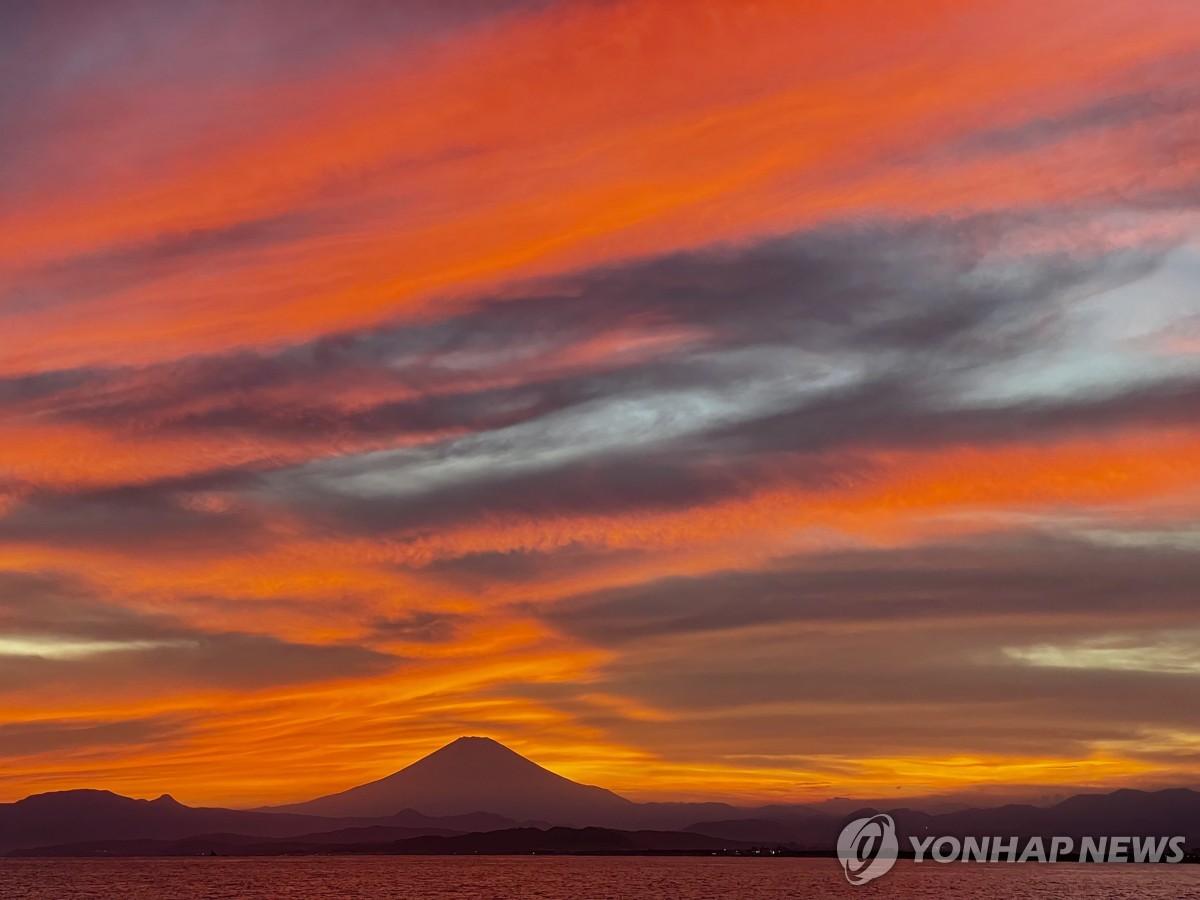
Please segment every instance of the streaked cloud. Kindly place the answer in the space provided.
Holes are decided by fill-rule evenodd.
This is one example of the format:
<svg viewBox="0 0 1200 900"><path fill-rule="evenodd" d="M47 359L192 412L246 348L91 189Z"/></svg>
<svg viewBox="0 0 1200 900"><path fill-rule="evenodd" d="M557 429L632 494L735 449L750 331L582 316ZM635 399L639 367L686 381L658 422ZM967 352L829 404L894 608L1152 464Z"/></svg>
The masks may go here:
<svg viewBox="0 0 1200 900"><path fill-rule="evenodd" d="M1042 644L1024 647L1005 647L1003 653L1015 660L1031 666L1183 674L1200 674L1200 653L1197 649L1197 633L1186 630L1153 634L1121 633L1106 635L1062 645Z"/></svg>
<svg viewBox="0 0 1200 900"><path fill-rule="evenodd" d="M183 648L195 645L185 641L91 641L49 636L25 636L9 635L0 637L0 656L25 656L46 659L79 659L99 654L123 651L151 650L162 648Z"/></svg>
<svg viewBox="0 0 1200 900"><path fill-rule="evenodd" d="M876 9L755 2L214 4L117 2L104 8L15 5L0 10L0 324L0 684L4 794L81 785L247 804L296 799L377 777L460 733L488 733L582 778L634 793L784 799L953 792L985 784L1007 796L1043 796L1066 786L1197 783L1192 708L1200 488L1199 244L1198 6L1185 1L892 3Z"/></svg>

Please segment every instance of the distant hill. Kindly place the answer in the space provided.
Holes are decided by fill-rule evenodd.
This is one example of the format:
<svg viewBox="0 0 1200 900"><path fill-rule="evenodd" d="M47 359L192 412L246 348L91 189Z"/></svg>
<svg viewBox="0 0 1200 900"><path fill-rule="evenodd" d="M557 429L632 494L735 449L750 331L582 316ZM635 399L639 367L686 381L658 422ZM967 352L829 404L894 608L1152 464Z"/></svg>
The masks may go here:
<svg viewBox="0 0 1200 900"><path fill-rule="evenodd" d="M484 810L517 820L535 819L565 825L610 824L636 811L636 804L602 788L577 783L545 769L490 738L462 737L408 766L382 779L310 801L272 808L264 811L329 816L383 816L404 808L415 808L429 815L444 816Z"/></svg>
<svg viewBox="0 0 1200 900"><path fill-rule="evenodd" d="M816 815L805 818L790 817L785 810L773 817L767 814L771 808L762 808L754 818L707 821L693 824L685 830L753 842L781 841L802 849L827 849L835 845L840 828L849 820L885 811L892 816L904 847L909 836L1015 836L1023 839L1035 836L1046 838L1061 835L1078 839L1084 836L1185 836L1188 847L1200 847L1200 793L1186 788L1152 792L1121 790L1106 794L1076 795L1050 807L1015 805L932 814L909 809L867 807L836 817Z"/></svg>
<svg viewBox="0 0 1200 900"><path fill-rule="evenodd" d="M1064 835L1072 837L1114 835L1178 835L1186 837L1189 847L1200 846L1200 792L1187 789L1171 789L1152 792L1124 789L1112 793L1078 795L1046 808L1023 805L1011 805L988 809L971 809L936 815L905 809L892 811L899 833L920 836L931 834L959 836L1012 835L1023 837Z"/></svg>
<svg viewBox="0 0 1200 900"><path fill-rule="evenodd" d="M177 839L199 834L224 833L253 837L283 837L335 831L340 828L375 826L408 828L413 833L458 833L510 827L519 823L493 814L474 814L439 820L407 808L382 818L353 817L340 819L298 814L281 814L213 808L189 808L165 794L154 801L131 799L107 791L79 790L38 794L14 803L0 804L0 853L17 848L102 839Z"/></svg>

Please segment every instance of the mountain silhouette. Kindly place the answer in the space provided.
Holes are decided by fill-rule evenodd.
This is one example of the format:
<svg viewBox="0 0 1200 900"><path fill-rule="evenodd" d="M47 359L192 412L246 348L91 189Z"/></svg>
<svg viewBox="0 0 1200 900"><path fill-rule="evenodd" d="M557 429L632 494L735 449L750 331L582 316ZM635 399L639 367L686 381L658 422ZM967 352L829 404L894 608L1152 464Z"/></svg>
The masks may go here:
<svg viewBox="0 0 1200 900"><path fill-rule="evenodd" d="M178 839L201 834L224 833L253 837L280 837L325 834L341 829L367 827L406 828L409 834L458 833L506 828L518 823L496 815L480 814L438 819L407 809L383 818L331 818L297 814L275 814L262 812L185 806L166 794L155 800L138 800L101 790L70 790L34 795L14 803L0 803L0 851L103 839Z"/></svg>
<svg viewBox="0 0 1200 900"><path fill-rule="evenodd" d="M379 780L310 801L270 808L269 812L329 816L384 816L409 807L434 816L451 816L484 811L517 820L538 820L564 825L586 825L605 824L632 816L638 805L603 788L577 783L544 768L487 737L461 737L406 767Z"/></svg>
<svg viewBox="0 0 1200 900"><path fill-rule="evenodd" d="M786 844L798 850L829 851L846 821L867 814L889 811L905 844L908 836L1102 836L1106 835L1185 836L1187 847L1200 847L1200 793L1183 788L1149 792L1125 789L1106 794L1079 794L1048 807L1013 805L934 812L872 804L853 811L844 798L816 807L780 804L748 808L719 803L636 803L602 788L578 783L551 772L489 738L463 737L385 778L304 803L252 811L187 807L165 794L154 800L133 799L102 790L71 790L34 795L14 803L0 803L0 851L47 855L236 853L242 855L332 852L408 853L479 852L645 852L713 849L719 844Z"/></svg>
<svg viewBox="0 0 1200 900"><path fill-rule="evenodd" d="M1188 846L1200 845L1200 793L1187 789L1172 789L1150 792L1122 789L1111 793L1077 795L1046 808L1023 805L1011 805L988 809L971 809L938 815L903 809L892 812L899 833L913 835L935 834L957 836L999 834L1047 838L1057 835L1073 837L1115 835L1176 835L1185 837Z"/></svg>
<svg viewBox="0 0 1200 900"><path fill-rule="evenodd" d="M1124 789L1112 793L1077 795L1047 808L1021 804L934 814L906 808L864 807L837 818L822 815L797 817L787 815L786 807L760 808L753 819L698 822L685 830L746 841L780 841L805 849L826 849L832 847L841 828L850 820L887 811L894 820L903 847L909 837L944 836L962 837L1013 836L1024 840L1036 836L1046 839L1059 835L1078 840L1085 836L1184 836L1186 847L1200 847L1200 792L1187 789L1171 789L1153 792ZM776 815L763 815L770 810L778 811Z"/></svg>

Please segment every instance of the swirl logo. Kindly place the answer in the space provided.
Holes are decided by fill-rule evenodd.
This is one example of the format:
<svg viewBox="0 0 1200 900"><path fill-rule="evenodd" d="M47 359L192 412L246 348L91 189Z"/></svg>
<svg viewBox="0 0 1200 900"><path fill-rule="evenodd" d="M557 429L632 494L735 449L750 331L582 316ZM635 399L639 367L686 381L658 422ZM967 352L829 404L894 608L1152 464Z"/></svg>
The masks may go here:
<svg viewBox="0 0 1200 900"><path fill-rule="evenodd" d="M837 853L848 882L853 885L862 885L887 873L894 865L897 857L898 847L894 821L886 813L857 819L847 824L840 833L837 843Z"/></svg>

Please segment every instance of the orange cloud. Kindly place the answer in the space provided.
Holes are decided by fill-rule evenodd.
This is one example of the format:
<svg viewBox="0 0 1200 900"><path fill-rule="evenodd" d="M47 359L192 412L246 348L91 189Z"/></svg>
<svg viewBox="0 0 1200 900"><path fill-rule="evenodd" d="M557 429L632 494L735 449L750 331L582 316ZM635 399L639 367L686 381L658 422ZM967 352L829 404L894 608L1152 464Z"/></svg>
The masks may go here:
<svg viewBox="0 0 1200 900"><path fill-rule="evenodd" d="M322 368L323 339L353 347L378 323L438 328L482 302L511 308L533 280L713 245L739 246L823 224L909 220L1081 210L1087 224L1020 229L996 242L1003 262L1158 250L1196 226L1190 209L1126 220L1121 213L1184 196L1200 175L1191 146L1190 56L1200 50L1200 6L1177 0L1147 4L977 0L864 4L631 0L522 11L392 53L346 54L341 64L232 75L228 96L193 72L155 81L144 57L115 62L116 72L39 96L44 112L13 132L22 169L0 183L0 375L0 559L0 574L62 579L61 610L37 620L38 594L1 598L0 627L71 639L58 631L142 627L301 652L347 651L352 661L319 677L220 685L211 671L170 671L121 650L102 671L0 657L24 683L0 696L5 721L27 727L130 723L123 739L3 759L2 794L88 785L207 803L297 800L382 775L463 732L486 731L572 775L634 793L782 799L879 790L940 791L984 784L1129 784L1196 773L1090 737L1042 752L959 753L948 735L909 755L834 753L751 762L732 752L701 763L676 744L654 752L643 728L730 727L607 683L622 654L557 632L538 613L571 596L670 578L766 568L777 560L846 547L910 547L1033 523L1098 522L1117 530L1189 525L1200 515L1200 434L1177 417L1107 420L1086 429L889 445L885 438L743 455L724 470L726 492L658 504L606 503L611 486L583 461L575 473L596 508L472 506L471 486L434 503L467 511L401 528L337 518L347 498L264 487L321 463L416 447L453 464L458 440L489 437L514 469L557 448L509 440L508 426L597 402L604 378L628 375L627 396L639 398L651 363L693 362L731 336L655 309L546 340L520 333L492 365L465 364L478 349L457 333L418 347L432 370L394 368L389 357ZM478 416L355 430L346 421L404 402L442 408L461 396L480 395ZM296 377L217 378L249 349L304 358ZM579 548L597 552L572 566L488 575L487 566ZM441 576L436 564L482 557L479 585ZM390 474L408 494L367 498L399 507L420 490L421 468ZM48 391L24 376L77 367L78 383ZM578 426L609 441L626 425L619 415ZM707 459L699 437L678 451L678 469ZM825 317L856 319L834 289ZM820 378L799 362L788 374L792 388ZM653 410L651 430L675 414L673 395ZM547 384L546 399L498 392ZM747 357L793 350L764 344L740 348ZM867 341L864 367L887 356ZM813 463L827 465L829 477L805 478ZM1189 334L1168 349L1195 353ZM89 670L112 677L99 694ZM257 427L275 413L287 428Z"/></svg>
<svg viewBox="0 0 1200 900"><path fill-rule="evenodd" d="M342 83L248 92L237 113L260 116L262 133L212 145L210 137L155 163L11 209L2 222L9 271L83 253L133 255L150 256L141 278L94 295L74 296L19 318L4 355L9 369L72 365L103 359L148 360L242 344L304 339L327 329L357 326L397 313L433 315L428 300L518 277L786 230L815 220L873 210L926 214L1020 206L1137 187L1142 180L1135 133L1111 131L1064 152L1054 146L996 162L942 151L979 129L1014 127L1086 102L1092 92L1138 75L1147 64L1193 47L1183 20L1195 10L1168 2L1176 22L1121 3L1099 16L1086 4L919 4L874 12L781 3L706 5L683 14L674 4L643 3L549 11L444 45L397 73L350 70ZM178 241L298 212L314 222L255 251L243 240L220 255L220 267L152 259ZM17 342L37 340L36 357ZM919 162L933 151L937 165Z"/></svg>

